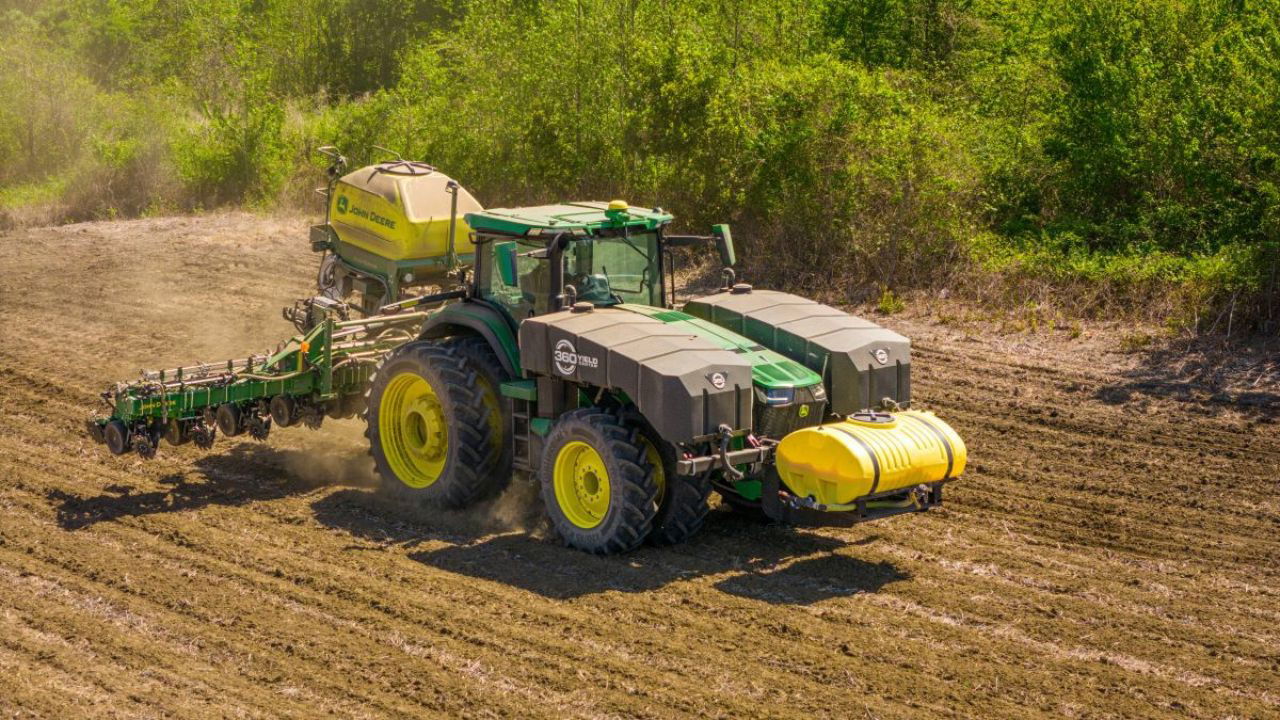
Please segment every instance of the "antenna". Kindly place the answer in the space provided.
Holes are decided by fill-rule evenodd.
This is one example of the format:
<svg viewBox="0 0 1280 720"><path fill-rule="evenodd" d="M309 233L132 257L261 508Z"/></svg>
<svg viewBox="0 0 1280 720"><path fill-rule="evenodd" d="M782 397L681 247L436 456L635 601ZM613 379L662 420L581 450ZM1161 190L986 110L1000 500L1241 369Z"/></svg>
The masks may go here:
<svg viewBox="0 0 1280 720"><path fill-rule="evenodd" d="M372 145L373 148L394 156L397 161L403 162L404 160L400 153L396 151L377 145Z"/></svg>

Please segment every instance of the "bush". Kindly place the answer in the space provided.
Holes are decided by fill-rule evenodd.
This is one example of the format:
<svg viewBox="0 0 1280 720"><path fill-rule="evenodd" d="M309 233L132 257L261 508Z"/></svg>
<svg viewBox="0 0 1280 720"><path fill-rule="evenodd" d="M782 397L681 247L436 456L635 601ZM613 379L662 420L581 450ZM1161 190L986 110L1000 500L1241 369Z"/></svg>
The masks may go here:
<svg viewBox="0 0 1280 720"><path fill-rule="evenodd" d="M753 68L749 78L718 97L714 104L707 172L721 179L721 195L712 209L746 224L748 266L768 280L810 290L824 290L848 300L850 291L880 283L901 287L920 286L945 277L954 269L962 240L973 228L978 177L971 166L960 127L907 83L879 71L858 70L826 57L806 67L770 65Z"/></svg>
<svg viewBox="0 0 1280 720"><path fill-rule="evenodd" d="M337 143L357 166L378 159L375 143L435 163L492 206L617 196L674 210L683 229L702 232L713 222L732 220L750 278L839 301L876 301L881 286L903 291L946 284L1019 306L1045 298L1085 314L1147 313L1191 324L1229 309L1238 327L1275 325L1280 261L1280 114L1280 6L1258 0L877 0L868 3L744 0L730 10L708 3L486 0L458 4L427 0L307 0L101 3L52 0L9 4L8 74L0 78L0 208L8 223L109 216L232 205L307 207L320 177L315 147Z"/></svg>
<svg viewBox="0 0 1280 720"><path fill-rule="evenodd" d="M1276 11L1240 13L1238 3L1206 0L1185 5L1151 1L1120 4L1098 0L1069 4L1064 27L1053 42L1053 60L1064 89L1057 118L1044 144L1050 157L1060 162L1061 173L1048 188L1062 204L1061 212L1088 229L1092 246L1114 248L1140 242L1179 253L1211 252L1229 242L1262 240L1268 232L1262 221L1276 204L1271 189L1279 179L1280 123L1273 101L1280 91L1280 23Z"/></svg>
<svg viewBox="0 0 1280 720"><path fill-rule="evenodd" d="M289 154L284 134L285 109L280 100L249 82L224 102L204 101L196 121L185 127L174 143L175 158L179 171L196 206L210 207L231 203L258 203L276 196L290 169L286 164Z"/></svg>
<svg viewBox="0 0 1280 720"><path fill-rule="evenodd" d="M87 148L92 129L93 111L98 93L93 83L82 73L77 61L60 53L54 44L40 37L37 28L24 26L19 22L19 28L0 50L6 69L0 76L0 184L5 186L43 181L65 171L75 163Z"/></svg>

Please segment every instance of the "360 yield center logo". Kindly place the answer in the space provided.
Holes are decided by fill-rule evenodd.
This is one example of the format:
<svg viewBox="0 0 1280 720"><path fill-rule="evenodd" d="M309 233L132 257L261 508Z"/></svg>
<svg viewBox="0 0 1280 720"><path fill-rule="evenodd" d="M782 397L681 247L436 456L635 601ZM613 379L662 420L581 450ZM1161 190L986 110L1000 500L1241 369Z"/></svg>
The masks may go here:
<svg viewBox="0 0 1280 720"><path fill-rule="evenodd" d="M578 354L573 343L567 339L561 339L556 343L553 353L553 360L557 370L564 375L572 375L578 367L594 368L598 367L598 359L592 356Z"/></svg>

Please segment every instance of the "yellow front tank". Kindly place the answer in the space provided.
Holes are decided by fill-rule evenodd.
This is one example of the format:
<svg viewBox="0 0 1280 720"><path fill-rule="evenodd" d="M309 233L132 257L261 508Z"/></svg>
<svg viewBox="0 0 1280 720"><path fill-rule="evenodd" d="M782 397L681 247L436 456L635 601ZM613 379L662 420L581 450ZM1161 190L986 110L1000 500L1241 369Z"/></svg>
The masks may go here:
<svg viewBox="0 0 1280 720"><path fill-rule="evenodd" d="M447 190L452 181L449 177L422 163L393 162L366 167L347 174L335 183L330 203L330 224L341 241L386 259L396 261L422 260L445 257L448 252L448 238L452 196ZM469 238L470 230L463 219L466 213L482 211L482 206L463 188L457 187L457 213L455 228L455 253L470 255L474 250Z"/></svg>
<svg viewBox="0 0 1280 720"><path fill-rule="evenodd" d="M908 411L902 413L852 416L848 420L797 430L784 437L776 450L776 466L783 483L798 497L811 497L823 505L844 505L870 494L901 489L958 477L965 469L967 450L963 441L953 429L930 412Z"/></svg>

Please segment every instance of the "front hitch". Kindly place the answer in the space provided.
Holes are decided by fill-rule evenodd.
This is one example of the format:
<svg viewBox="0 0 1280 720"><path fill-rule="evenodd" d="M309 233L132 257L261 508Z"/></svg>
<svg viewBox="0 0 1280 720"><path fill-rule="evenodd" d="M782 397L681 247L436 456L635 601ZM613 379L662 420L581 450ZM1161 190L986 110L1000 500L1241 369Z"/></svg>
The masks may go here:
<svg viewBox="0 0 1280 720"><path fill-rule="evenodd" d="M684 457L676 461L676 474L689 476L698 475L707 471L728 468L742 475L734 466L745 465L756 465L771 462L776 444L763 441L759 447L749 447L737 450L729 450L721 449L713 454Z"/></svg>
<svg viewBox="0 0 1280 720"><path fill-rule="evenodd" d="M784 488L775 468L769 467L762 476L761 509L767 517L777 522L800 527L848 527L864 522L901 514L926 511L941 504L944 481L922 484L906 490L899 489L868 495L846 504L821 504L811 497L800 498Z"/></svg>

